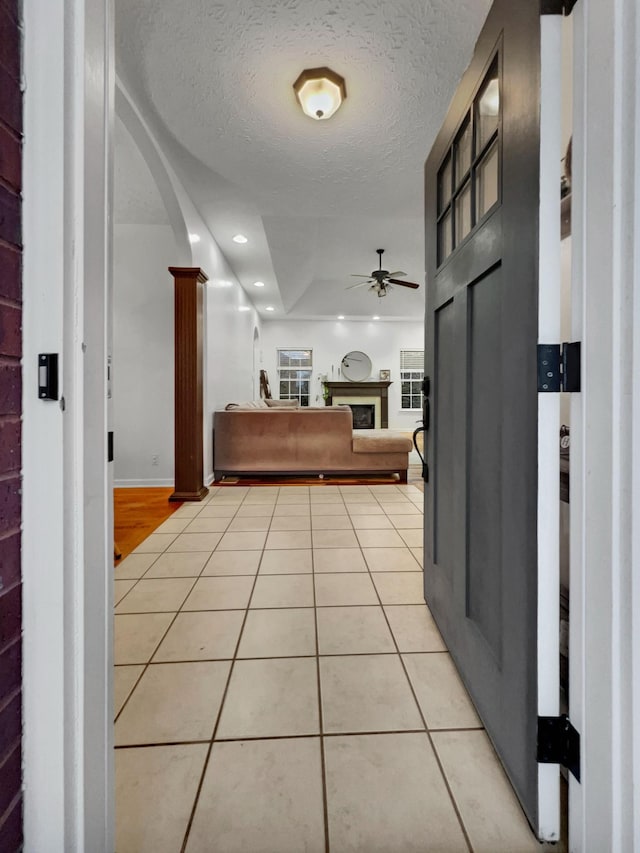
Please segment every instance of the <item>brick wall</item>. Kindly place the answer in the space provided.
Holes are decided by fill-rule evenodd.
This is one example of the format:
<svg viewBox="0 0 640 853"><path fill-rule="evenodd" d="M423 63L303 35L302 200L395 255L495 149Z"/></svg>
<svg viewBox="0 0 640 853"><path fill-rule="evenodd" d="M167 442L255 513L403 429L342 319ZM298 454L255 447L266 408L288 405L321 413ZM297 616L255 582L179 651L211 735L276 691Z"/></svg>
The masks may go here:
<svg viewBox="0 0 640 853"><path fill-rule="evenodd" d="M22 100L20 88L20 33L17 0L0 0L0 781L0 853L16 853L22 846L21 743L22 714L21 691L21 578L20 555L21 485L20 477L21 459L21 318L21 156Z"/></svg>

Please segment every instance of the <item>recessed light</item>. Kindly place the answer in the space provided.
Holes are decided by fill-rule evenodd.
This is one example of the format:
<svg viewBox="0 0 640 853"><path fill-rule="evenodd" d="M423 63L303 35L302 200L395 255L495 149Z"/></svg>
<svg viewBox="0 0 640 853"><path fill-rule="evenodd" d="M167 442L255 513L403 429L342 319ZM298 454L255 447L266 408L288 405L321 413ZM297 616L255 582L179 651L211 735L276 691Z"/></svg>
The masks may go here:
<svg viewBox="0 0 640 853"><path fill-rule="evenodd" d="M338 315L337 319L339 320L343 320L345 319L344 315Z"/></svg>
<svg viewBox="0 0 640 853"><path fill-rule="evenodd" d="M376 315L371 319L375 320L379 320L380 318L380 317Z"/></svg>
<svg viewBox="0 0 640 853"><path fill-rule="evenodd" d="M249 306L246 306L243 305L239 306L238 310L242 312L246 312L251 310Z"/></svg>
<svg viewBox="0 0 640 853"><path fill-rule="evenodd" d="M273 306L266 306L265 310L271 312L273 312L275 310Z"/></svg>
<svg viewBox="0 0 640 853"><path fill-rule="evenodd" d="M188 238L189 236L189 242L192 244L199 243L201 239L199 235L194 233L189 233Z"/></svg>
<svg viewBox="0 0 640 853"><path fill-rule="evenodd" d="M265 283L262 281L255 281L254 284L255 287L259 287L260 288L265 286Z"/></svg>
<svg viewBox="0 0 640 853"><path fill-rule="evenodd" d="M245 235L241 234L237 234L233 236L232 240L236 243L241 244L245 244L248 242L248 238Z"/></svg>

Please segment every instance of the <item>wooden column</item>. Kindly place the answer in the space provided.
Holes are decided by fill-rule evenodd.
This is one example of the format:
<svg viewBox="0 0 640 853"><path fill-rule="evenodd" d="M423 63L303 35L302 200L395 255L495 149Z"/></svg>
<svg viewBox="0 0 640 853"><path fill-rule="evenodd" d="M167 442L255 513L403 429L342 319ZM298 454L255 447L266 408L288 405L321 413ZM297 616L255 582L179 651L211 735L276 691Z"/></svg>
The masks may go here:
<svg viewBox="0 0 640 853"><path fill-rule="evenodd" d="M169 272L174 276L175 292L175 480L174 492L168 500L175 501L202 500L208 491L203 482L203 302L204 298L203 287L208 278L200 268L169 267Z"/></svg>

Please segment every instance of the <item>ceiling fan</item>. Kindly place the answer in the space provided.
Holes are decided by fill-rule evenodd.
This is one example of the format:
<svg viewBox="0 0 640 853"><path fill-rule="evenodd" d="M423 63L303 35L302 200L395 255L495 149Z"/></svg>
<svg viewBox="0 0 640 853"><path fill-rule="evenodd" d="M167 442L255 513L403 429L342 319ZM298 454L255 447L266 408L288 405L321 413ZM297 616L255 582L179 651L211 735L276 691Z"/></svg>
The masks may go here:
<svg viewBox="0 0 640 853"><path fill-rule="evenodd" d="M364 286L369 285L369 289L376 292L378 297L382 297L386 295L389 290L393 289L390 285L398 285L414 289L418 289L420 284L400 280L395 277L402 276L406 276L406 272L398 271L392 272L382 269L382 256L385 249L376 249L379 256L379 269L372 271L369 276L352 274L352 277L364 278L366 280L350 286L345 289L351 289Z"/></svg>

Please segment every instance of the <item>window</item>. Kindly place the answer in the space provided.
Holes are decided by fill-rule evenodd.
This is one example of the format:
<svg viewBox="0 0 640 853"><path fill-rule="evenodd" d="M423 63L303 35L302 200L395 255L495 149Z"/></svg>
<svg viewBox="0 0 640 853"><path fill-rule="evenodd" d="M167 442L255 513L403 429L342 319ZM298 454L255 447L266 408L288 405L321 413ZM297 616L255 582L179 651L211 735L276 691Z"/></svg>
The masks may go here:
<svg viewBox="0 0 640 853"><path fill-rule="evenodd" d="M283 400L297 400L301 406L309 406L310 382L312 371L312 350L277 349L277 357L279 380L279 398Z"/></svg>
<svg viewBox="0 0 640 853"><path fill-rule="evenodd" d="M496 56L442 163L438 176L438 265L442 264L493 208L500 201L499 144L500 115L499 59Z"/></svg>
<svg viewBox="0 0 640 853"><path fill-rule="evenodd" d="M422 403L421 387L424 374L424 350L402 350L400 354L401 402L401 409L421 409Z"/></svg>

